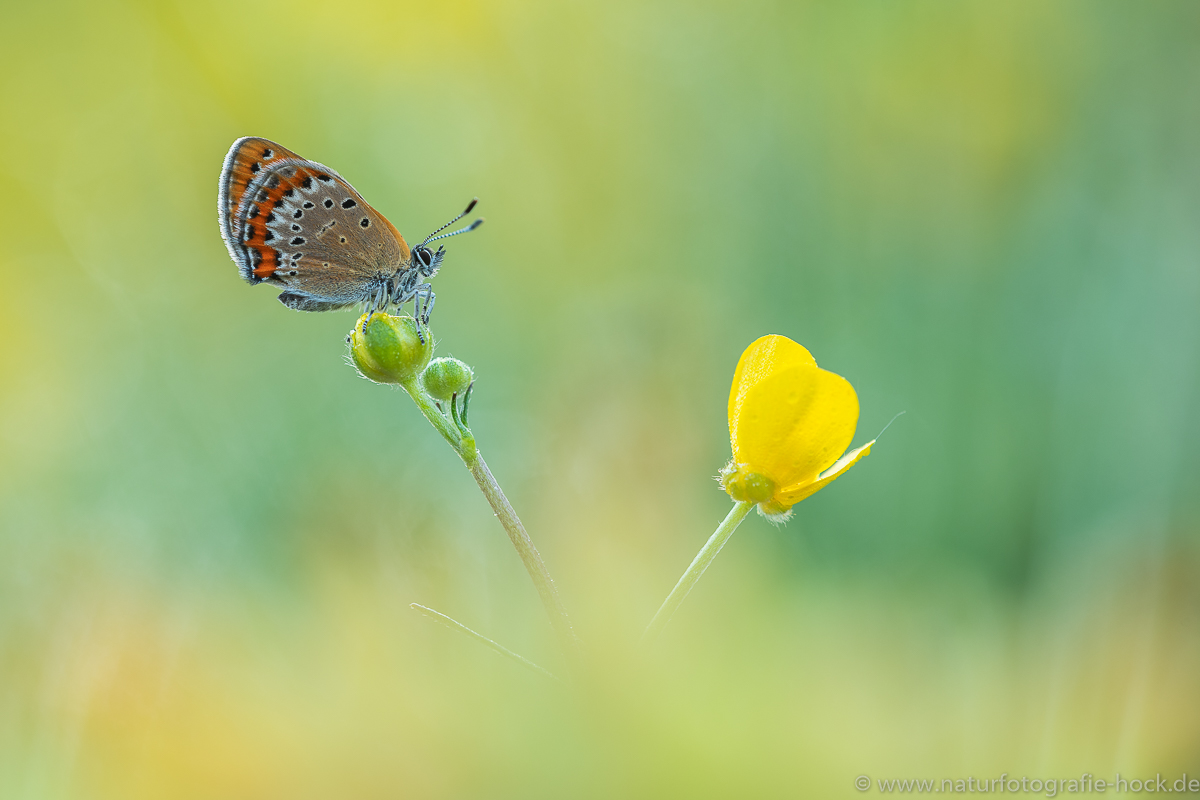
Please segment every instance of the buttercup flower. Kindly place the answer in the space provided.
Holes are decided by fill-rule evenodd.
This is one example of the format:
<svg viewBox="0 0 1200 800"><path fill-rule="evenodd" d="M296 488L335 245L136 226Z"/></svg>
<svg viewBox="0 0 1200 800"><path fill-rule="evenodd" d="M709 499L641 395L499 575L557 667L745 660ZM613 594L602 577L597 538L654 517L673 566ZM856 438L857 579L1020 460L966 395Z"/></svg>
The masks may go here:
<svg viewBox="0 0 1200 800"><path fill-rule="evenodd" d="M853 388L844 378L819 368L808 350L783 336L768 335L752 343L741 356L734 376L728 407L729 425L733 458L720 473L721 486L737 502L693 560L652 619L642 638L650 641L656 637L753 507L770 520L780 522L789 518L792 506L827 485L869 452L875 440L846 453L854 434L860 406Z"/></svg>
<svg viewBox="0 0 1200 800"><path fill-rule="evenodd" d="M817 367L814 357L802 346L784 336L768 335L753 342L742 355L734 375L728 407L729 426L733 458L721 472L721 484L734 500L755 502L763 515L778 521L786 520L793 505L826 486L868 453L875 440L845 453L854 436L859 410L857 396L851 384L840 376Z"/></svg>

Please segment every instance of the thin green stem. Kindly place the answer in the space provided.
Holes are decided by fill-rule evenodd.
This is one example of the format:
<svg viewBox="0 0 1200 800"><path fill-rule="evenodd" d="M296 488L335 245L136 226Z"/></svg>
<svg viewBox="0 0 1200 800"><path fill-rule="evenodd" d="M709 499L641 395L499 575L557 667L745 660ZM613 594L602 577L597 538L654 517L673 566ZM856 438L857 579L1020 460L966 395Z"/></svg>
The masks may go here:
<svg viewBox="0 0 1200 800"><path fill-rule="evenodd" d="M488 468L481 454L476 451L474 461L468 465L472 474L507 533L533 582L566 654L572 660L578 656L579 643L553 581L541 557L511 505Z"/></svg>
<svg viewBox="0 0 1200 800"><path fill-rule="evenodd" d="M517 662L529 669L553 680L562 682L557 676L533 662L508 649L448 616L420 604L413 603L409 606L429 618L439 622L449 628L463 633L487 646L496 652Z"/></svg>
<svg viewBox="0 0 1200 800"><path fill-rule="evenodd" d="M424 415L463 460L504 528L531 578L568 658L573 661L578 656L579 642L546 566L520 520L478 451L473 434L465 426L449 419L434 403L432 399L415 380L403 386Z"/></svg>
<svg viewBox="0 0 1200 800"><path fill-rule="evenodd" d="M451 446L469 467L475 456L474 443L473 437L468 440L459 429L436 405L433 400L415 380L402 385L426 418Z"/></svg>
<svg viewBox="0 0 1200 800"><path fill-rule="evenodd" d="M649 642L655 639L730 537L754 506L752 501L742 501L735 504L729 513L698 553L654 616L642 637L644 642Z"/></svg>

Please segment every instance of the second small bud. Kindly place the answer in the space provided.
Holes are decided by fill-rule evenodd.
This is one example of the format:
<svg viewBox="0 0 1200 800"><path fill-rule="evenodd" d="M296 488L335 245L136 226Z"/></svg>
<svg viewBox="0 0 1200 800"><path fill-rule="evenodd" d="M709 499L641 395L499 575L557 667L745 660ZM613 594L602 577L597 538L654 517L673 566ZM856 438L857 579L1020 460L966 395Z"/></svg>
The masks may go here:
<svg viewBox="0 0 1200 800"><path fill-rule="evenodd" d="M473 372L467 364L455 358L440 357L430 361L421 376L422 383L426 392L437 401L449 402L455 394L463 395L473 380Z"/></svg>

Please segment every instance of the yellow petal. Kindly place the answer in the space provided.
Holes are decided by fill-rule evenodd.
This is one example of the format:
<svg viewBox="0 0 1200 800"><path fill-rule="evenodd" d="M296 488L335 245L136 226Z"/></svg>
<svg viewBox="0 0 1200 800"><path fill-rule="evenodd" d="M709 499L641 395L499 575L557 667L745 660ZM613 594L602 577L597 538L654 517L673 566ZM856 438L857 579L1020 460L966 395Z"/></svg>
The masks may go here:
<svg viewBox="0 0 1200 800"><path fill-rule="evenodd" d="M776 493L774 500L784 506L789 508L822 488L845 472L859 460L869 454L871 446L876 442L872 441L847 453L819 476L814 482L786 487Z"/></svg>
<svg viewBox="0 0 1200 800"><path fill-rule="evenodd" d="M731 443L735 462L747 465L750 471L767 476L780 487L811 483L843 453L853 437L859 410L857 398L852 386L842 377L817 367L815 361L805 348L782 336L768 336L754 342L744 353L736 371L729 403Z"/></svg>
<svg viewBox="0 0 1200 800"><path fill-rule="evenodd" d="M746 391L774 372L788 367L804 365L815 367L817 363L807 349L786 337L778 335L766 335L750 344L743 353L736 368L730 395L728 411L732 431L736 414L742 403Z"/></svg>

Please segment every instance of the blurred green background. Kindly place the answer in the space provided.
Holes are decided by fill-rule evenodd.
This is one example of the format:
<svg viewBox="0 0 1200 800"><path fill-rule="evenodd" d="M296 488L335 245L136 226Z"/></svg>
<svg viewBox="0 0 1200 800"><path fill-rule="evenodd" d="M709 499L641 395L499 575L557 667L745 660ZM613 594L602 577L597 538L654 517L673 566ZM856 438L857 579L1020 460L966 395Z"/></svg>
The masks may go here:
<svg viewBox="0 0 1200 800"><path fill-rule="evenodd" d="M817 3L649 2L1 2L0 13L0 481L0 798L777 798L857 796L853 778L1200 774L1200 268L1200 5L1192 2ZM471 415L482 449L547 560L594 659L579 693L569 694L408 610L410 601L431 605L557 671L563 667L533 588L468 473L402 394L361 381L343 361L353 313L297 314L240 281L217 233L216 182L227 147L241 135L263 135L340 171L412 241L479 196L487 226L450 244L433 321L440 352L469 360L479 377ZM776 528L755 515L741 528L648 656L637 649L638 633L729 506L711 478L728 457L725 398L739 352L763 333L787 334L856 386L862 406L858 444L906 410L864 462Z"/></svg>

